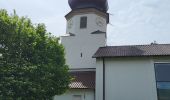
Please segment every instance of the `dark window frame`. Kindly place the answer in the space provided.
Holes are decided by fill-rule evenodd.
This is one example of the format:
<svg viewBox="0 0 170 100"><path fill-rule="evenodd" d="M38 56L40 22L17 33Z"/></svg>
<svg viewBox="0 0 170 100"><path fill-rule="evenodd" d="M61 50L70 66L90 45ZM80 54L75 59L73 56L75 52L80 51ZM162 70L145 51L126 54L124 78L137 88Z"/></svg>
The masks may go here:
<svg viewBox="0 0 170 100"><path fill-rule="evenodd" d="M169 79L168 81L160 81L158 80L157 82L157 75L156 64L170 64L170 62L161 62L159 63L154 63L155 77L156 83L157 97L158 100L162 100L160 98L160 91L158 87L158 83L164 83L162 82L169 83L170 83Z"/></svg>
<svg viewBox="0 0 170 100"><path fill-rule="evenodd" d="M87 28L87 16L84 16L80 17L80 29L84 29Z"/></svg>

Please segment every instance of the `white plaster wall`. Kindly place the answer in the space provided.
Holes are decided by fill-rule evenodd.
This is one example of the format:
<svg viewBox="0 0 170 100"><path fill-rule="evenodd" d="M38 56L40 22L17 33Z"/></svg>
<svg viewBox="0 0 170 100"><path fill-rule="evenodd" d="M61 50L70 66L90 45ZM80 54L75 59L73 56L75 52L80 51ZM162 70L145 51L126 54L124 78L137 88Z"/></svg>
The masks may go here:
<svg viewBox="0 0 170 100"><path fill-rule="evenodd" d="M102 59L98 59L96 62L96 93L95 91L96 95L96 99L94 100L103 100L103 64Z"/></svg>
<svg viewBox="0 0 170 100"><path fill-rule="evenodd" d="M94 90L86 89L70 89L69 91L64 94L59 96L55 96L54 99L55 100L74 100L72 99L73 95L81 95L82 96L82 100L94 100L95 96L94 98Z"/></svg>
<svg viewBox="0 0 170 100"><path fill-rule="evenodd" d="M168 57L154 57L152 61L154 62L152 63L170 63L170 57L166 56Z"/></svg>
<svg viewBox="0 0 170 100"><path fill-rule="evenodd" d="M96 52L99 47L105 46L106 42L106 35L104 34L90 34L93 32L99 30L106 32L106 22L105 25L102 27L100 27L96 25L96 17L99 15L93 14L85 14L81 15L77 15L72 17L73 21L73 26L71 29L67 29L67 33L71 32L71 33L75 34L75 36L71 36L61 37L61 42L65 48L66 58L66 63L70 66L71 70L73 68L95 68L96 60L95 58L92 58L92 55ZM83 29L80 29L80 17L82 16L87 16L87 28ZM82 52L82 56L81 58L81 54Z"/></svg>
<svg viewBox="0 0 170 100"><path fill-rule="evenodd" d="M105 32L106 32L107 27L106 18L102 17L98 15L94 14L90 13L92 14L80 14L76 15L69 19L68 18L67 25L66 33L70 33L68 32L75 34L83 34L87 33L85 34L89 33L99 30ZM84 16L87 16L87 28L83 29L80 29L80 18ZM98 26L96 23L96 18L98 18L99 16L102 20L104 24L102 27ZM72 27L70 28L68 28L68 21L71 20L72 20Z"/></svg>
<svg viewBox="0 0 170 100"><path fill-rule="evenodd" d="M106 65L106 100L157 100L156 82L155 78L154 65L154 60L152 60L148 58L122 58L118 59L108 58L105 63ZM101 81L99 73L98 71L102 71L101 68L102 61L100 60L97 61L96 72L96 91L97 91L97 89L102 87ZM101 92L97 92L96 93L96 100L102 100L97 98L102 98L102 96ZM99 76L97 76L97 72L98 74Z"/></svg>

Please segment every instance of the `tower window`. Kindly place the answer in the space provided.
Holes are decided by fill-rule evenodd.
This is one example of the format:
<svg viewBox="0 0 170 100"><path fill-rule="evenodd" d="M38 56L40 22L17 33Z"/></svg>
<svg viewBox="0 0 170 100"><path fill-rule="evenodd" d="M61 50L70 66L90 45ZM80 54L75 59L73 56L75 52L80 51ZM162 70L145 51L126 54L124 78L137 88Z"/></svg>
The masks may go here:
<svg viewBox="0 0 170 100"><path fill-rule="evenodd" d="M83 55L83 54L81 53L80 55L82 59Z"/></svg>
<svg viewBox="0 0 170 100"><path fill-rule="evenodd" d="M83 17L81 17L80 20L80 28L87 28L87 17L85 16Z"/></svg>

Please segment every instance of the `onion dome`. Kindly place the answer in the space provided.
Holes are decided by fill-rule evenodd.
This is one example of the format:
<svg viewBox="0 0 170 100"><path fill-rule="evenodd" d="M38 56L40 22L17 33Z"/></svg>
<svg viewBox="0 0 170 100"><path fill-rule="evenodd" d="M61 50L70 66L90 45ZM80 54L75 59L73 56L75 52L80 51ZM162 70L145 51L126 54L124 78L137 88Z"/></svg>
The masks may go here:
<svg viewBox="0 0 170 100"><path fill-rule="evenodd" d="M108 8L108 4L107 0L68 0L70 6L72 10L73 10L81 8L95 8L104 12L107 12Z"/></svg>

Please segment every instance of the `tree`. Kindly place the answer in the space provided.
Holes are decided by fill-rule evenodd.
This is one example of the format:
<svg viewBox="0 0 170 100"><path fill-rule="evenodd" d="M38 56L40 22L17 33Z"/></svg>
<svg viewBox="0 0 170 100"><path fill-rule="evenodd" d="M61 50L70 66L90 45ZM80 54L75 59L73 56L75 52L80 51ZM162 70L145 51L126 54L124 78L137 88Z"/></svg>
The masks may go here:
<svg viewBox="0 0 170 100"><path fill-rule="evenodd" d="M70 81L70 76L68 72L68 67L65 63L64 54L64 47L59 43L59 39L53 36L47 32L44 24L40 24L36 25L32 23L30 19L25 17L19 17L15 12L11 15L8 15L7 10L0 10L0 100L51 100L54 95L59 95L65 92L68 88Z"/></svg>

